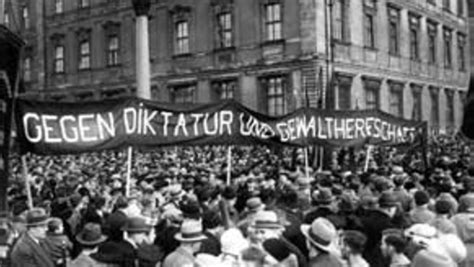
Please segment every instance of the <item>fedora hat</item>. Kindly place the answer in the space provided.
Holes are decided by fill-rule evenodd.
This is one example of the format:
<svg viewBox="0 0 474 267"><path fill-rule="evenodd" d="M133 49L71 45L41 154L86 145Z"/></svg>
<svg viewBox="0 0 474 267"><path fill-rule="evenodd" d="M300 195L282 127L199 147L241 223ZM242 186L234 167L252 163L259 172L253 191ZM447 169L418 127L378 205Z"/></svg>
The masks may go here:
<svg viewBox="0 0 474 267"><path fill-rule="evenodd" d="M301 225L300 229L303 234L307 239L309 241L314 245L321 249L321 250L328 251L332 248L332 244L337 235L336 227L328 220L325 218L321 217L314 220L311 225L305 224Z"/></svg>
<svg viewBox="0 0 474 267"><path fill-rule="evenodd" d="M34 208L26 212L26 225L29 227L38 226L47 224L49 220L49 216L43 208Z"/></svg>
<svg viewBox="0 0 474 267"><path fill-rule="evenodd" d="M194 220L187 220L182 223L180 230L180 232L175 235L175 239L181 242L197 242L205 240L207 238L203 233L203 229L202 224L200 221Z"/></svg>
<svg viewBox="0 0 474 267"><path fill-rule="evenodd" d="M107 238L106 236L102 234L101 226L99 224L95 223L87 223L82 230L76 237L76 239L80 244L88 246L93 246L101 243L104 242Z"/></svg>
<svg viewBox="0 0 474 267"><path fill-rule="evenodd" d="M329 204L334 201L334 198L330 189L326 188L322 188L318 190L313 192L312 197L314 201L318 204Z"/></svg>
<svg viewBox="0 0 474 267"><path fill-rule="evenodd" d="M231 228L223 232L220 238L221 247L221 251L226 254L236 255L240 255L240 254L244 249L248 248L249 244L247 240L246 240L241 232L241 231L236 228Z"/></svg>
<svg viewBox="0 0 474 267"><path fill-rule="evenodd" d="M148 223L146 219L141 217L130 217L132 218L128 218L127 222L125 224L121 229L123 231L130 233L139 233L148 232L153 228L153 224Z"/></svg>
<svg viewBox="0 0 474 267"><path fill-rule="evenodd" d="M253 198L249 198L246 202L246 207L251 211L258 211L259 209L263 209L265 205L263 203L260 197L251 197Z"/></svg>
<svg viewBox="0 0 474 267"><path fill-rule="evenodd" d="M279 229L283 228L278 219L278 218L277 214L273 211L267 211L263 210L256 213L253 221L251 225L249 225L253 228L260 229Z"/></svg>

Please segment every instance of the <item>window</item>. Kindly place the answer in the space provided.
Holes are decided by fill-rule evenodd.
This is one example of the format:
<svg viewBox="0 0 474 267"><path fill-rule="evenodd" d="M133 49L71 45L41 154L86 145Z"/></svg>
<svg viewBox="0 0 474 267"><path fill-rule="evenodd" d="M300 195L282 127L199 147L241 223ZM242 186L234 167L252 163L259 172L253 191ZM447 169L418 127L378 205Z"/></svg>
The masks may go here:
<svg viewBox="0 0 474 267"><path fill-rule="evenodd" d="M230 12L222 12L224 13L219 13L217 16L217 26L218 44L218 48L227 48L232 46L233 45L232 26L232 16Z"/></svg>
<svg viewBox="0 0 474 267"><path fill-rule="evenodd" d="M227 80L223 81L219 81L213 82L212 88L213 88L218 100L223 100L232 99L235 97L235 93L237 84L236 80Z"/></svg>
<svg viewBox="0 0 474 267"><path fill-rule="evenodd" d="M458 15L462 17L463 15L464 17L464 0L458 0L457 3L457 11Z"/></svg>
<svg viewBox="0 0 474 267"><path fill-rule="evenodd" d="M457 41L458 47L458 60L459 70L462 71L466 71L466 36L463 34L459 33L458 36L458 43Z"/></svg>
<svg viewBox="0 0 474 267"><path fill-rule="evenodd" d="M452 129L453 126L454 128L455 123L454 104L454 94L453 90L449 90L447 89L445 90L446 98L446 124L448 128Z"/></svg>
<svg viewBox="0 0 474 267"><path fill-rule="evenodd" d="M54 10L56 14L60 14L63 13L63 0L55 0L55 10Z"/></svg>
<svg viewBox="0 0 474 267"><path fill-rule="evenodd" d="M413 99L412 116L412 120L421 121L422 119L422 87L418 85L412 84L411 87Z"/></svg>
<svg viewBox="0 0 474 267"><path fill-rule="evenodd" d="M90 0L79 0L79 7L81 8L85 8L90 6Z"/></svg>
<svg viewBox="0 0 474 267"><path fill-rule="evenodd" d="M364 0L364 43L365 47L374 49L376 45L375 42L375 29L376 7L375 0Z"/></svg>
<svg viewBox="0 0 474 267"><path fill-rule="evenodd" d="M443 9L447 11L450 11L450 1L452 0L443 0Z"/></svg>
<svg viewBox="0 0 474 267"><path fill-rule="evenodd" d="M63 73L65 72L64 65L64 46L62 45L56 45L54 49L54 73Z"/></svg>
<svg viewBox="0 0 474 267"><path fill-rule="evenodd" d="M365 95L365 105L366 109L379 109L379 100L380 82L379 80L367 78L363 78L364 83Z"/></svg>
<svg viewBox="0 0 474 267"><path fill-rule="evenodd" d="M333 33L333 38L338 41L345 42L349 42L349 17L348 13L349 7L349 0L335 0L333 4L333 27L332 25Z"/></svg>
<svg viewBox="0 0 474 267"><path fill-rule="evenodd" d="M399 117L403 117L403 84L401 83L395 82L391 82L389 83L390 87L389 108L390 113L394 115Z"/></svg>
<svg viewBox="0 0 474 267"><path fill-rule="evenodd" d="M28 82L31 81L31 65L32 61L31 57L26 57L24 60L23 73L23 77L24 81Z"/></svg>
<svg viewBox="0 0 474 267"><path fill-rule="evenodd" d="M264 8L265 8L265 37L266 41L271 41L278 40L282 39L282 27L281 8L281 4L279 3L272 3L270 4L266 4Z"/></svg>
<svg viewBox="0 0 474 267"><path fill-rule="evenodd" d="M452 66L452 32L450 29L446 28L444 30L444 58L445 68L451 68Z"/></svg>
<svg viewBox="0 0 474 267"><path fill-rule="evenodd" d="M262 80L263 89L266 96L266 111L268 115L273 116L278 116L286 114L285 88L286 82L286 76L270 76L272 77L267 77Z"/></svg>
<svg viewBox="0 0 474 267"><path fill-rule="evenodd" d="M347 110L351 109L351 94L352 80L352 76L340 74L336 74L337 104L337 108L343 110Z"/></svg>
<svg viewBox="0 0 474 267"><path fill-rule="evenodd" d="M119 63L119 37L116 35L110 35L108 36L107 45L107 66L117 66Z"/></svg>
<svg viewBox="0 0 474 267"><path fill-rule="evenodd" d="M171 90L171 102L177 104L185 104L194 103L196 86L194 84L190 84L188 85L184 85L173 87Z"/></svg>
<svg viewBox="0 0 474 267"><path fill-rule="evenodd" d="M430 120L432 127L439 127L439 98L438 89L433 87L430 88L431 109Z"/></svg>
<svg viewBox="0 0 474 267"><path fill-rule="evenodd" d="M428 63L431 64L437 63L436 62L437 55L436 57L437 50L436 48L437 38L437 25L433 22L428 21L427 28L428 26L428 32L427 30L428 36Z"/></svg>
<svg viewBox="0 0 474 267"><path fill-rule="evenodd" d="M188 21L180 21L175 24L175 45L176 43L175 50L175 54L179 55L180 54L185 54L189 53L189 34Z"/></svg>
<svg viewBox="0 0 474 267"><path fill-rule="evenodd" d="M420 26L419 17L414 15L410 15L409 17L410 35L410 58L413 60L418 60L420 59L419 54L419 38Z"/></svg>
<svg viewBox="0 0 474 267"><path fill-rule="evenodd" d="M79 59L79 70L91 69L90 68L90 42L89 40L85 40L80 42L79 49L80 56Z"/></svg>
<svg viewBox="0 0 474 267"><path fill-rule="evenodd" d="M393 55L399 55L399 41L400 17L400 13L399 9L392 7L388 7L389 19L388 29L389 39L389 53Z"/></svg>
<svg viewBox="0 0 474 267"><path fill-rule="evenodd" d="M22 9L22 17L23 25L24 29L29 29L30 27L30 22L29 11L27 6L24 6Z"/></svg>

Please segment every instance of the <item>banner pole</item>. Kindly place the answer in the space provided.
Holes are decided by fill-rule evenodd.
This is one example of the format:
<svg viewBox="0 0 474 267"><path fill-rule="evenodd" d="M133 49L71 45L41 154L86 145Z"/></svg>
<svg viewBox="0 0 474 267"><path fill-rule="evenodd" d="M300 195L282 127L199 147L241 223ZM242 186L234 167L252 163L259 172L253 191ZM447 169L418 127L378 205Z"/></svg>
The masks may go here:
<svg viewBox="0 0 474 267"><path fill-rule="evenodd" d="M132 146L130 146L128 147L127 160L127 168L126 185L126 189L125 196L128 197L130 196L130 186L132 161L132 153L133 149Z"/></svg>
<svg viewBox="0 0 474 267"><path fill-rule="evenodd" d="M22 155L21 157L22 165L22 171L25 183L25 185L27 196L27 204L29 209L32 209L33 207L33 202L30 185L29 180L28 170L27 166L26 155Z"/></svg>
<svg viewBox="0 0 474 267"><path fill-rule="evenodd" d="M364 172L367 172L369 167L370 156L372 151L372 145L368 145L366 152L366 156L364 168Z"/></svg>
<svg viewBox="0 0 474 267"><path fill-rule="evenodd" d="M306 146L304 149L305 166L305 170L306 178L309 178L309 170L308 155L308 149Z"/></svg>
<svg viewBox="0 0 474 267"><path fill-rule="evenodd" d="M231 173L232 165L231 167L232 162L231 158L232 154L231 149L232 151L232 146L228 146L227 161L227 185L230 185L231 181Z"/></svg>
<svg viewBox="0 0 474 267"><path fill-rule="evenodd" d="M320 146L319 149L319 170L321 171L323 170L324 154L324 150L323 146Z"/></svg>

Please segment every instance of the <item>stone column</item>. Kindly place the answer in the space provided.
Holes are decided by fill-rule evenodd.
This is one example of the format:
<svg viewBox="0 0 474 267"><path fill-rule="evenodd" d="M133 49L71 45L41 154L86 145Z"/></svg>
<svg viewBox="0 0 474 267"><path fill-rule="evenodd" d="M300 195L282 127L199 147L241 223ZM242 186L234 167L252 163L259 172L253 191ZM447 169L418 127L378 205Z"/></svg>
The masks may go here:
<svg viewBox="0 0 474 267"><path fill-rule="evenodd" d="M137 96L144 99L151 99L150 82L150 66L149 47L148 24L148 13L150 9L151 4L151 0L132 0L136 16L136 66Z"/></svg>

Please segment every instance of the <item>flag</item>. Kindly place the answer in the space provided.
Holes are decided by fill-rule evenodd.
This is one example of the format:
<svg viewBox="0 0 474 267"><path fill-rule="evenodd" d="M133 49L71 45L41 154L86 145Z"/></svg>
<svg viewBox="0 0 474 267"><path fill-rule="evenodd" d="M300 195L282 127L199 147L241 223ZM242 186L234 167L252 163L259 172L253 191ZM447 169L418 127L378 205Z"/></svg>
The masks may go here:
<svg viewBox="0 0 474 267"><path fill-rule="evenodd" d="M465 137L470 140L474 140L474 83L473 79L471 79L468 90L468 93L466 101L464 105L464 113L462 123L460 130L462 136Z"/></svg>

